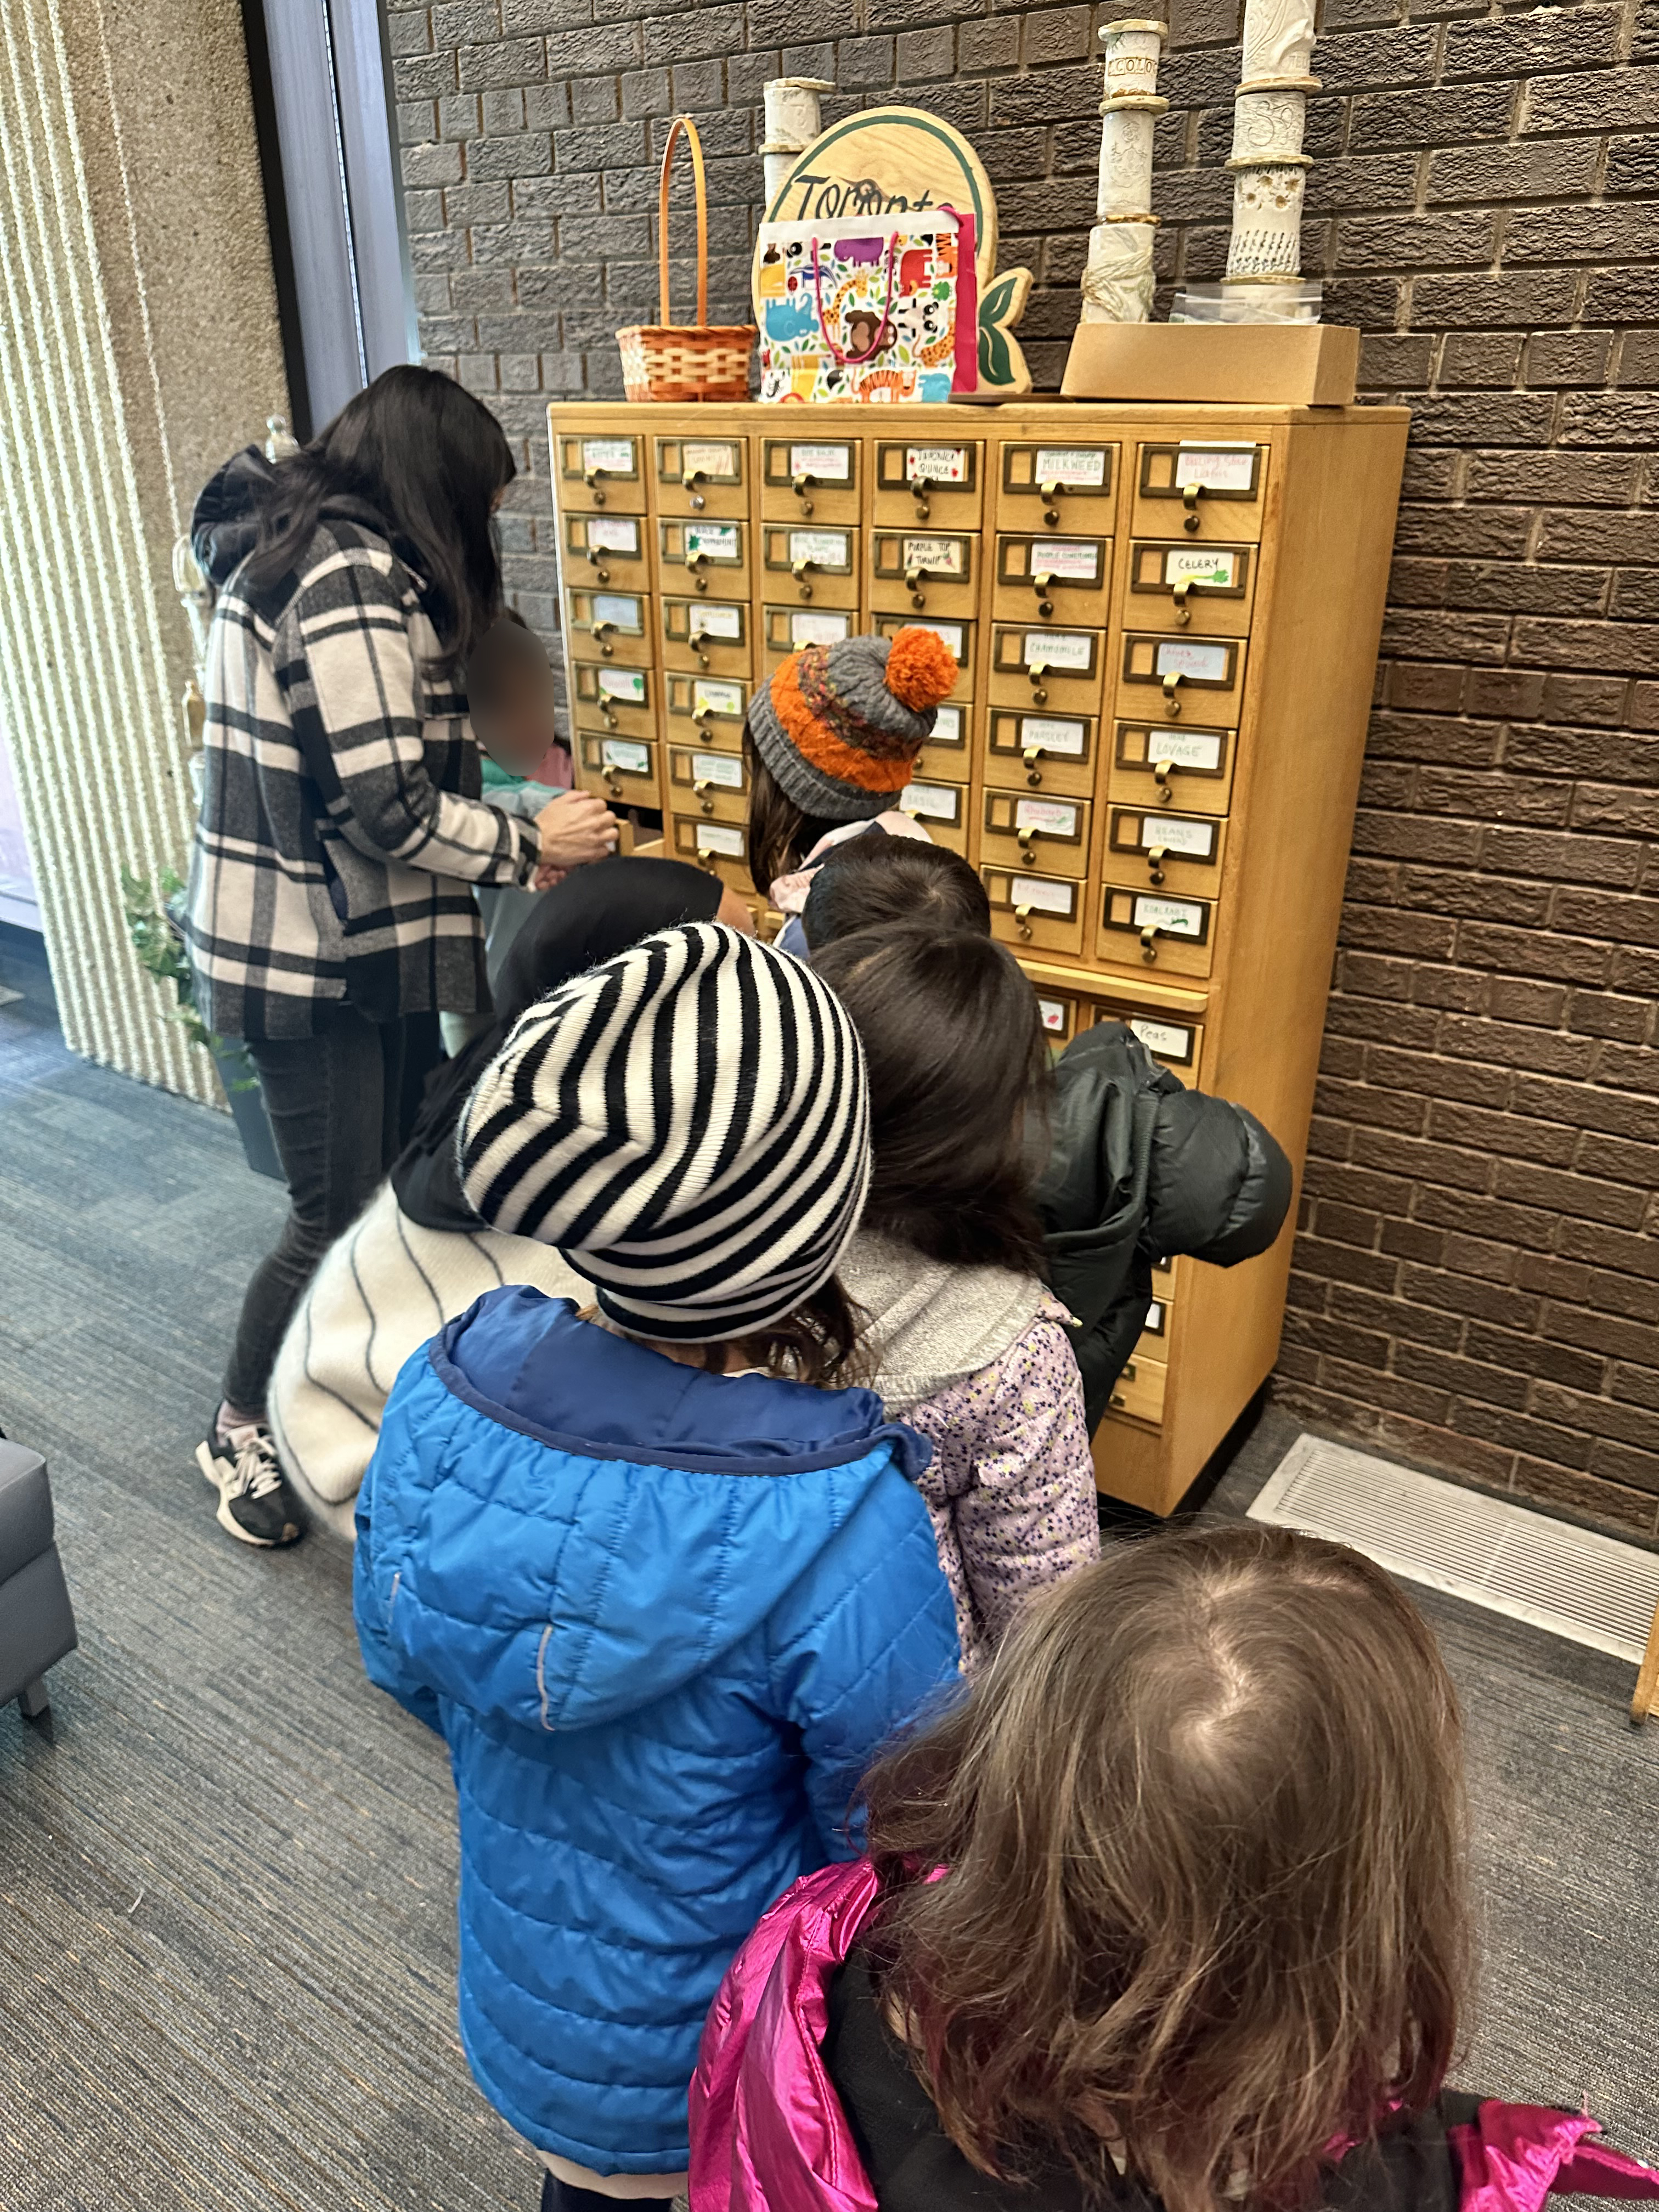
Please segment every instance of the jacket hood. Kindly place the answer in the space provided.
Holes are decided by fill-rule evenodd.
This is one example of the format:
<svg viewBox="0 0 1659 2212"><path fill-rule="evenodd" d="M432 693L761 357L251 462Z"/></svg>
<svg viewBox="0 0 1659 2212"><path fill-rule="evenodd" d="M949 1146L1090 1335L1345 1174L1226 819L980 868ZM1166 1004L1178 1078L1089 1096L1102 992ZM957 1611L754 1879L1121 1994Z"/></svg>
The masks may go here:
<svg viewBox="0 0 1659 2212"><path fill-rule="evenodd" d="M407 1455L429 1501L418 1580L393 1600L397 1638L439 1689L474 1711L539 1731L583 1729L635 1713L678 1688L755 1630L827 1549L869 1491L896 1465L912 1480L927 1466L932 1448L908 1430L885 1422L880 1401L868 1390L824 1391L762 1375L711 1376L578 1318L572 1303L520 1286L491 1292L445 1328L425 1352L438 1391L406 1399L393 1448Z"/></svg>
<svg viewBox="0 0 1659 2212"><path fill-rule="evenodd" d="M1048 1301L1045 1288L1036 1278L992 1267L961 1267L930 1260L907 1244L860 1230L845 1251L836 1271L848 1295L872 1319L869 1338L879 1360L875 1386L889 1410L902 1411L1000 1359L1030 1326Z"/></svg>
<svg viewBox="0 0 1659 2212"><path fill-rule="evenodd" d="M237 566L253 549L257 536L260 495L273 477L272 466L258 445L250 445L233 456L215 472L199 495L191 517L191 549L199 567L216 592L222 589Z"/></svg>

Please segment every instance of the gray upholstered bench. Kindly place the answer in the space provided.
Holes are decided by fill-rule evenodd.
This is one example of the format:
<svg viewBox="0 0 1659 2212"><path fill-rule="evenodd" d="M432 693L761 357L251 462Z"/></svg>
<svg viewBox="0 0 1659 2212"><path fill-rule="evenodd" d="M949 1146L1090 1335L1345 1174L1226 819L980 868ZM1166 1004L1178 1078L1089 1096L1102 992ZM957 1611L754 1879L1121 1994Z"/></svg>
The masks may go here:
<svg viewBox="0 0 1659 2212"><path fill-rule="evenodd" d="M73 1613L54 1539L52 1506L46 1463L37 1452L0 1438L0 1707L16 1698L25 1716L37 1718L48 1710L46 1670L76 1648L78 1640Z"/></svg>

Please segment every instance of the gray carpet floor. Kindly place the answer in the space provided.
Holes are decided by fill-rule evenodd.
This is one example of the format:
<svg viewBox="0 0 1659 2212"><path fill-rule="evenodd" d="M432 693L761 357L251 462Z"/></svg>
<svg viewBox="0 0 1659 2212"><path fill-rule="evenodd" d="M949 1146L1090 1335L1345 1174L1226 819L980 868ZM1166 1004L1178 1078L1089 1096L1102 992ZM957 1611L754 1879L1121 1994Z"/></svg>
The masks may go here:
<svg viewBox="0 0 1659 2212"><path fill-rule="evenodd" d="M316 1540L278 1556L246 1552L222 1534L193 1463L243 1282L280 1220L282 1193L246 1171L228 1121L73 1060L61 1046L42 972L3 933L0 982L23 994L0 1009L0 1425L48 1455L82 1649L52 1673L52 1735L0 1712L0 2212L468 2212L535 2203L534 2166L471 2087L453 2031L454 1861L450 1786L440 1746L364 1683L355 1649L345 1553ZM1459 2079L1493 2094L1587 2101L1630 2148L1659 2158L1659 1728L1626 1729L1630 1669L1447 1599L1426 1596L1467 1702L1486 1960L1480 2024ZM1205 1510L1241 1512L1297 1431L1270 1409Z"/></svg>

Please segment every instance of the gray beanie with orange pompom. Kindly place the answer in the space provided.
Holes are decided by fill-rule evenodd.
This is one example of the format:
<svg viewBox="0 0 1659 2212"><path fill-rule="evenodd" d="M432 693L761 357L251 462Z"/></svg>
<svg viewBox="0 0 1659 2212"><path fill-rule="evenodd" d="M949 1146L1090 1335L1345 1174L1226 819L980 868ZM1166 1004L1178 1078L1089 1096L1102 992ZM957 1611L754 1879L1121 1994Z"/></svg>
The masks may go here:
<svg viewBox="0 0 1659 2212"><path fill-rule="evenodd" d="M750 703L747 726L760 757L783 792L809 815L837 822L866 821L884 812L908 782L916 756L933 730L938 707L957 683L958 664L936 632L910 625L890 639L855 635L829 647L810 645L788 656Z"/></svg>

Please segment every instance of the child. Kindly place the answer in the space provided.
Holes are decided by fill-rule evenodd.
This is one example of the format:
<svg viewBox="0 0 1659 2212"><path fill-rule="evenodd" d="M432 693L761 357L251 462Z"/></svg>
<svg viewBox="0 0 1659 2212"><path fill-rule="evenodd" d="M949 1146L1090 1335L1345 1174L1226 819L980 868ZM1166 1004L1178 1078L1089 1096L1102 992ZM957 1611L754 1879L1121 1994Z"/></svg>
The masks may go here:
<svg viewBox="0 0 1659 2212"><path fill-rule="evenodd" d="M1030 1152L1040 1149L1049 1081L1048 1054L1034 992L1012 955L985 936L912 925L872 928L814 951L813 969L840 996L862 1041L870 1072L873 1170L862 1224L842 1263L842 1282L867 1315L877 1389L888 1409L931 1441L933 1459L920 1478L955 1601L964 1657L971 1671L994 1646L1031 1591L1095 1559L1098 1549L1097 1492L1077 1364L1065 1333L1066 1311L1044 1289L1042 1233L1031 1206Z"/></svg>
<svg viewBox="0 0 1659 2212"><path fill-rule="evenodd" d="M623 2195L667 2200L684 2185L686 2095L702 2021L725 1967L763 1906L800 1873L851 1853L844 1821L859 1774L882 1741L957 1673L957 1638L925 1509L911 1481L923 1452L866 1390L841 1388L857 1337L834 1270L861 1207L868 1172L866 1077L851 1023L811 969L720 924L667 929L528 1009L464 1111L457 1152L466 1199L491 1227L556 1245L598 1295L596 1316L522 1286L486 1295L403 1369L359 1500L355 1611L369 1674L447 1739L456 1778L461 1845L459 2021L469 2062L487 2097L544 2154L550 2206Z"/></svg>
<svg viewBox="0 0 1659 2212"><path fill-rule="evenodd" d="M1459 1723L1454 1692L1425 1622L1382 1571L1346 1547L1249 1524L1125 1545L1034 1608L965 1705L879 1766L868 1783L869 1857L808 1878L774 1908L741 1952L709 2016L691 2099L692 2212L1056 2212L1114 2204L1131 2212L1285 2212L1319 2203L1362 2212L1535 2212L1549 2189L1659 2198L1659 2177L1588 2139L1596 2124L1576 2112L1485 2103L1442 2090L1457 2043L1469 1948Z"/></svg>
<svg viewBox="0 0 1659 2212"><path fill-rule="evenodd" d="M481 752L482 782L484 797L506 811L532 818L561 791L573 787L572 757L556 729L556 686L545 647L516 611L507 610L487 632L468 664L466 676L469 710ZM485 887L476 893L484 922L488 977L493 991L508 950L535 908L535 890ZM468 1041L459 1024L446 1030L446 1045L454 1055ZM544 890L555 879L550 871L538 873L536 890Z"/></svg>
<svg viewBox="0 0 1659 2212"><path fill-rule="evenodd" d="M905 838L862 835L829 849L814 872L797 923L805 954L857 930L903 923L924 923L940 930L965 930L988 937L991 927L988 896L978 874L963 859L943 847Z"/></svg>

